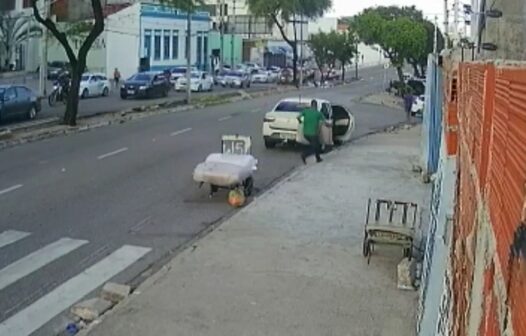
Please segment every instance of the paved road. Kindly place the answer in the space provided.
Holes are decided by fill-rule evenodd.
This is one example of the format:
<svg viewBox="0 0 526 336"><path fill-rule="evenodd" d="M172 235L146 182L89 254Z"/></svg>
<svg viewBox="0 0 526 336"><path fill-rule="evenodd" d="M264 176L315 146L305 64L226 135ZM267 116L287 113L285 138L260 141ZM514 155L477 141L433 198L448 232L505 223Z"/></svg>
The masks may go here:
<svg viewBox="0 0 526 336"><path fill-rule="evenodd" d="M184 92L179 92L171 91L168 97L164 98L148 99L132 99L122 100L117 89L113 88L109 97L97 97L81 100L79 106L79 116L88 116L100 113L120 111L126 109L146 105L151 105L160 104L169 101L184 100L186 96ZM45 99L42 104L43 110L38 114L37 119L42 119L52 117L62 117L65 107L62 103L51 108ZM0 79L1 84L7 83L12 84L23 84L35 90L38 90L38 81L29 75L25 77L18 77L6 79ZM215 86L213 92L193 93L194 98L205 95L224 93L236 91L238 89L224 88L220 86ZM255 83L248 89L244 89L248 92L252 92L266 90L273 88L277 85L272 83L266 84L259 84ZM21 119L8 121L8 125L26 121ZM52 88L52 84L48 80L48 92Z"/></svg>
<svg viewBox="0 0 526 336"><path fill-rule="evenodd" d="M0 292L0 336L52 335L54 331L65 326L67 320L62 312L109 279L128 283L151 265L213 223L232 212L226 203L224 193L209 200L206 189L199 190L190 177L194 167L210 153L218 150L220 135L231 133L239 133L253 136L253 152L260 162L256 178L256 188L265 189L276 179L300 164L298 153L291 149L265 150L261 137L261 124L264 113L284 94L168 115L162 115L65 137L59 137L0 151ZM366 72L364 81L333 89L306 89L301 95L325 98L350 107L356 118L356 137L404 119L404 113L380 107L353 104L350 99L380 90L384 73L376 68Z"/></svg>

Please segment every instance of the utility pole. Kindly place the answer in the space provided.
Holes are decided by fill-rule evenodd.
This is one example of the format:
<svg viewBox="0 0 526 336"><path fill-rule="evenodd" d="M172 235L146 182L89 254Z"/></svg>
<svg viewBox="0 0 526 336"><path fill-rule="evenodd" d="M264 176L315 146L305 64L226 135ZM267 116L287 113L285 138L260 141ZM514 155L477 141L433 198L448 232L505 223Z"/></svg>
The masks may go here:
<svg viewBox="0 0 526 336"><path fill-rule="evenodd" d="M224 68L223 67L224 61L224 25L225 21L224 20L225 0L218 0L220 9L220 60L220 69Z"/></svg>
<svg viewBox="0 0 526 336"><path fill-rule="evenodd" d="M301 15L300 20L300 69L299 88L301 89L303 85L304 68L303 63L304 55L304 51L303 38L304 40L303 33L303 26L304 24L303 15Z"/></svg>
<svg viewBox="0 0 526 336"><path fill-rule="evenodd" d="M48 47L48 32L47 28L43 27L43 31L41 41L41 53L39 77L39 91L40 95L44 97L47 96L46 80L47 78L47 69ZM43 0L44 7L43 9L44 15L43 15L46 19L50 17L51 7L51 3L47 0Z"/></svg>
<svg viewBox="0 0 526 336"><path fill-rule="evenodd" d="M186 74L186 100L187 104L191 104L191 53L191 48L192 30L191 32L192 14L189 8L187 11L187 27L186 50L187 65Z"/></svg>
<svg viewBox="0 0 526 336"><path fill-rule="evenodd" d="M454 19L453 26L454 38L458 39L459 31L459 0L454 0L453 9L454 13L453 14Z"/></svg>
<svg viewBox="0 0 526 336"><path fill-rule="evenodd" d="M235 49L234 42L234 37L236 22L236 16L235 12L236 8L236 0L233 0L232 12L232 16L231 35L230 39L231 41L231 65L233 70L235 66L234 49Z"/></svg>
<svg viewBox="0 0 526 336"><path fill-rule="evenodd" d="M447 37L449 34L449 13L448 0L444 0L444 32Z"/></svg>
<svg viewBox="0 0 526 336"><path fill-rule="evenodd" d="M28 21L26 23L26 41L25 60L25 69L24 69L26 73L29 72L29 60L30 54L29 50L30 44L30 29L32 22L32 17L30 17ZM24 83L26 77L24 75Z"/></svg>

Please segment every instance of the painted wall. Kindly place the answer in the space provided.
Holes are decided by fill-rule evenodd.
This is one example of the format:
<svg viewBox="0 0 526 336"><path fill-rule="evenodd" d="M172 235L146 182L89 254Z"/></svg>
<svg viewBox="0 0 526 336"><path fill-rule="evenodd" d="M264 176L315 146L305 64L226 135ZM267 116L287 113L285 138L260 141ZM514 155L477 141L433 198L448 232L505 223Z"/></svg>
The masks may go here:
<svg viewBox="0 0 526 336"><path fill-rule="evenodd" d="M226 34L225 33L223 41L223 50L224 64L228 64L231 65L232 61L232 54L234 57L234 64L238 64L242 62L242 52L243 42L241 37L236 35ZM221 38L219 32L211 32L209 35L209 52L210 55L213 49L221 49ZM232 41L233 43L233 54L232 51Z"/></svg>
<svg viewBox="0 0 526 336"><path fill-rule="evenodd" d="M106 22L107 54L106 52L105 69L106 73L109 78L113 78L113 72L115 68L118 68L123 78L128 78L136 72L139 66L139 51L140 6L131 6L115 14L108 17Z"/></svg>

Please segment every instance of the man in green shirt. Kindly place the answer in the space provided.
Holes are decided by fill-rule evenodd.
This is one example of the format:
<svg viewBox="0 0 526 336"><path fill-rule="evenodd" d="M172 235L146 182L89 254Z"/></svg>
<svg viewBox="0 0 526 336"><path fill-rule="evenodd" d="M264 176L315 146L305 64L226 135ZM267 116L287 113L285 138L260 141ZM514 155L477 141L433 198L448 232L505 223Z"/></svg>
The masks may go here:
<svg viewBox="0 0 526 336"><path fill-rule="evenodd" d="M308 141L309 145L304 151L301 156L303 162L306 164L306 158L315 154L317 162L323 162L320 156L321 150L321 146L319 138L320 124L324 121L324 117L322 113L318 111L317 106L317 100L312 100L310 107L303 110L301 114L298 118L300 125L302 124L304 137Z"/></svg>

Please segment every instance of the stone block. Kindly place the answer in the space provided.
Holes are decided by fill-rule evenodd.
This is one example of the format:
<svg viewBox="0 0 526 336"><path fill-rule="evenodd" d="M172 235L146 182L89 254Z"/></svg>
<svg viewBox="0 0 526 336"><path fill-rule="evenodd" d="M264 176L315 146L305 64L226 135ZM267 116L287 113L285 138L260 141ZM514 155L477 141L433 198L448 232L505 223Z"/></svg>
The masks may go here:
<svg viewBox="0 0 526 336"><path fill-rule="evenodd" d="M71 313L76 316L83 320L88 321L92 321L96 319L103 314L112 307L113 303L110 301L100 298L93 298L81 302L75 305L71 309Z"/></svg>
<svg viewBox="0 0 526 336"><path fill-rule="evenodd" d="M404 258L397 266L397 283L398 289L407 290L415 290L414 284L416 269L416 264L414 259L410 260L408 258Z"/></svg>
<svg viewBox="0 0 526 336"><path fill-rule="evenodd" d="M112 302L117 303L125 299L130 294L131 288L130 286L109 282L104 285L102 289L100 297L104 299Z"/></svg>

